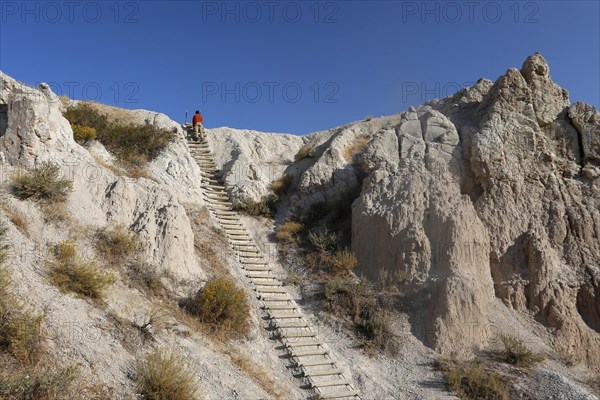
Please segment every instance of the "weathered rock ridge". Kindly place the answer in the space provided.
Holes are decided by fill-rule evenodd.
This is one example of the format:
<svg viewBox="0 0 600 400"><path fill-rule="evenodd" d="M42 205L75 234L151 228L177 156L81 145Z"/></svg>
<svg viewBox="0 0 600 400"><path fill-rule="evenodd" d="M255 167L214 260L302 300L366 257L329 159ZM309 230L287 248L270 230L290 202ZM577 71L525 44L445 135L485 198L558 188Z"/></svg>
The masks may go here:
<svg viewBox="0 0 600 400"><path fill-rule="evenodd" d="M360 260L358 272L377 280L381 270L406 274L405 289L412 309L413 332L427 345L443 353L467 353L485 346L499 329L494 328L497 305L529 314L554 334L555 341L580 354L592 368L600 368L600 283L600 115L592 106L582 103L570 104L567 91L551 81L548 63L538 52L527 59L520 69L511 68L493 83L485 78L445 99L436 100L394 116L358 122L302 137L302 143L314 144L314 156L290 164L299 142L288 148L266 145L289 166L279 170L295 178L289 198L288 216L297 215L319 202L332 202L357 186L362 187L352 209L352 247ZM348 160L342 154L361 135L370 141L358 159ZM240 143L254 140L233 132L226 136L216 131L208 134L215 144L235 136ZM260 179L250 183L237 179L238 193L250 192ZM260 157L242 150L250 163L261 163ZM278 144L283 137L275 136L270 140ZM281 177L274 173L269 180Z"/></svg>

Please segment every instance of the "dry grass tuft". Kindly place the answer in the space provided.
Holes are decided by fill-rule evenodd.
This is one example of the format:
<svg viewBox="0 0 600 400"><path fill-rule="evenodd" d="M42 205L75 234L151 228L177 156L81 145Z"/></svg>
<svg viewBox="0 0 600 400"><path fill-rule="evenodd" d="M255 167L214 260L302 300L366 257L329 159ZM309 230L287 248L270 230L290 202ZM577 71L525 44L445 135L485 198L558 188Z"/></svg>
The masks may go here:
<svg viewBox="0 0 600 400"><path fill-rule="evenodd" d="M526 346L522 340L514 336L508 335L502 335L501 338L505 349L499 353L500 360L506 363L522 367L529 367L539 362L543 361L544 357L541 355L533 352L530 348Z"/></svg>
<svg viewBox="0 0 600 400"><path fill-rule="evenodd" d="M509 400L509 391L498 375L485 371L480 365L476 364L458 365L454 363L443 359L438 362L440 367L444 373L448 387L461 399L466 400L475 399L498 400Z"/></svg>
<svg viewBox="0 0 600 400"><path fill-rule="evenodd" d="M233 362L240 370L259 384L263 390L275 398L278 399L288 398L289 393L282 390L279 383L268 374L266 367L260 366L254 362L245 354L235 354L231 352L227 352Z"/></svg>
<svg viewBox="0 0 600 400"><path fill-rule="evenodd" d="M271 183L271 189L275 194L280 195L286 193L290 187L292 183L292 176L287 174L276 180Z"/></svg>
<svg viewBox="0 0 600 400"><path fill-rule="evenodd" d="M291 243L296 242L298 233L302 230L302 226L300 223L293 221L287 221L280 226L275 236L278 242L283 243Z"/></svg>
<svg viewBox="0 0 600 400"><path fill-rule="evenodd" d="M135 252L139 246L139 241L137 235L130 231L124 225L116 225L109 228L104 228L99 230L95 238L95 247L99 254L111 264L116 265L130 261Z"/></svg>
<svg viewBox="0 0 600 400"><path fill-rule="evenodd" d="M302 160L306 158L313 157L315 148L314 144L310 143L308 143L301 147L300 149L294 157L294 160L297 162Z"/></svg>
<svg viewBox="0 0 600 400"><path fill-rule="evenodd" d="M143 360L139 360L135 366L135 379L138 393L143 399L150 400L193 400L198 398L197 387L197 381L193 372L183 356L172 351L162 350L158 350L148 354Z"/></svg>
<svg viewBox="0 0 600 400"><path fill-rule="evenodd" d="M56 367L13 371L7 374L0 374L0 398L4 399L19 400L58 400L73 399L81 398L75 392L73 385L78 375L78 369L72 366L71 367L61 368Z"/></svg>
<svg viewBox="0 0 600 400"><path fill-rule="evenodd" d="M103 291L115 281L115 277L103 271L93 262L84 260L77 254L77 250L75 244L69 241L65 241L58 244L56 248L56 260L49 263L48 275L50 282L59 288L62 292L72 292L82 296L94 299L101 299Z"/></svg>
<svg viewBox="0 0 600 400"><path fill-rule="evenodd" d="M17 197L24 200L26 199L41 200L52 202L62 202L66 200L69 192L72 190L72 181L61 177L60 168L57 164L49 162L43 162L32 168L23 168L11 177L11 191Z"/></svg>
<svg viewBox="0 0 600 400"><path fill-rule="evenodd" d="M369 136L357 136L354 140L349 146L344 149L343 155L345 160L349 162L353 160L356 156L364 151L369 142Z"/></svg>

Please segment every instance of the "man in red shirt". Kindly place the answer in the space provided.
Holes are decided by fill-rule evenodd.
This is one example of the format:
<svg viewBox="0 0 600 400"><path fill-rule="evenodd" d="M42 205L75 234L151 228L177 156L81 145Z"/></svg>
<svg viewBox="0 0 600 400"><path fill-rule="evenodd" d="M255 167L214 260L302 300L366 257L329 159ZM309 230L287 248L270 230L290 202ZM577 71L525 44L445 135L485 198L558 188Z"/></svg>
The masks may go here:
<svg viewBox="0 0 600 400"><path fill-rule="evenodd" d="M203 118L199 110L196 110L194 117L193 115L192 124L197 137L199 137L199 140L203 140L202 139L204 133L203 124Z"/></svg>

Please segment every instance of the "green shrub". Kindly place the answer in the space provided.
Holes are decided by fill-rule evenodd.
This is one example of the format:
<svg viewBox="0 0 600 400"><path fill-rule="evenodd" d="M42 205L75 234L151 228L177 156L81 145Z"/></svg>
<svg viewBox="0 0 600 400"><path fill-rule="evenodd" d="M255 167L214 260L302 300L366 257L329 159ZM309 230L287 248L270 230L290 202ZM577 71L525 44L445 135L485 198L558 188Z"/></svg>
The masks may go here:
<svg viewBox="0 0 600 400"><path fill-rule="evenodd" d="M280 195L286 193L290 187L292 182L292 176L286 174L277 180L272 182L271 185L271 189L276 195Z"/></svg>
<svg viewBox="0 0 600 400"><path fill-rule="evenodd" d="M105 228L98 231L95 240L95 246L98 253L111 263L115 264L119 262L127 261L134 253L139 245L137 236L122 225L117 225L110 228Z"/></svg>
<svg viewBox="0 0 600 400"><path fill-rule="evenodd" d="M249 215L256 216L273 217L277 210L277 205L279 201L279 197L275 194L269 194L271 195L264 196L261 200L257 202L249 198L246 198L239 201L234 205L234 209L241 212Z"/></svg>
<svg viewBox="0 0 600 400"><path fill-rule="evenodd" d="M0 398L4 399L25 400L54 400L73 399L77 398L72 387L75 380L78 374L77 368L73 366L64 368L50 368L12 372L7 375L0 374Z"/></svg>
<svg viewBox="0 0 600 400"><path fill-rule="evenodd" d="M198 316L201 322L216 325L227 331L238 333L245 333L247 329L249 317L249 307L243 289L236 287L233 281L223 278L218 278L209 281L196 295L189 306L188 309Z"/></svg>
<svg viewBox="0 0 600 400"><path fill-rule="evenodd" d="M310 231L308 237L310 244L317 250L324 252L328 252L332 251L336 248L338 241L338 237L335 232L331 232L327 229L317 232Z"/></svg>
<svg viewBox="0 0 600 400"><path fill-rule="evenodd" d="M445 374L445 378L449 388L461 399L466 400L476 399L495 400L509 400L509 392L505 385L497 375L492 373L487 372L479 365L475 364L471 364L464 366L458 366L446 362L442 362L442 369Z"/></svg>
<svg viewBox="0 0 600 400"><path fill-rule="evenodd" d="M147 355L143 360L139 360L135 366L135 379L137 386L137 392L144 400L190 400L197 399L197 385L194 372L189 367L184 357L171 351L161 350L157 350Z"/></svg>
<svg viewBox="0 0 600 400"><path fill-rule="evenodd" d="M314 145L309 143L310 144L306 144L302 147L300 149L294 157L295 161L297 162L302 160L308 157L313 157L314 153L315 147Z"/></svg>
<svg viewBox="0 0 600 400"><path fill-rule="evenodd" d="M34 167L22 170L16 174L11 179L11 187L13 194L22 199L31 199L53 201L62 201L66 200L68 194L72 189L72 181L60 177L60 169L58 165L50 162L44 162Z"/></svg>
<svg viewBox="0 0 600 400"><path fill-rule="evenodd" d="M85 144L91 141L96 140L97 136L97 132L95 128L91 127L74 124L72 127L73 132L73 136L76 142L81 144Z"/></svg>
<svg viewBox="0 0 600 400"><path fill-rule="evenodd" d="M302 230L302 226L300 223L292 221L287 221L281 225L275 235L278 242L283 243L291 243L296 241L296 235Z"/></svg>
<svg viewBox="0 0 600 400"><path fill-rule="evenodd" d="M526 346L522 340L510 335L502 335L501 338L505 349L500 353L500 358L503 362L523 367L528 367L543 360L543 357L538 354L534 353L531 349Z"/></svg>
<svg viewBox="0 0 600 400"><path fill-rule="evenodd" d="M98 299L102 297L103 291L115 281L115 277L100 270L98 266L93 262L83 260L78 256L75 244L72 242L66 241L60 243L57 247L56 261L49 263L49 280L63 292L72 292L76 294L94 299Z"/></svg>
<svg viewBox="0 0 600 400"><path fill-rule="evenodd" d="M354 269L358 265L358 261L356 256L349 248L345 248L337 251L330 257L330 262L334 272L339 273L346 273Z"/></svg>

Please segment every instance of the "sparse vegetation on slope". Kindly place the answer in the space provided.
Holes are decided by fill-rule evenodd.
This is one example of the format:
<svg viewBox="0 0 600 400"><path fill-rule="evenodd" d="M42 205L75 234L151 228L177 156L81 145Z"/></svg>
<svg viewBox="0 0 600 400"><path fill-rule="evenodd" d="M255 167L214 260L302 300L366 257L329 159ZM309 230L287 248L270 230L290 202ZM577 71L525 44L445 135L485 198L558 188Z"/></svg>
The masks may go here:
<svg viewBox="0 0 600 400"><path fill-rule="evenodd" d="M300 149L294 157L294 160L297 162L309 157L313 157L315 148L314 144L310 143L308 143L301 147Z"/></svg>
<svg viewBox="0 0 600 400"><path fill-rule="evenodd" d="M296 241L298 235L302 229L302 225L300 223L293 221L287 221L281 225L277 231L275 235L278 242L283 243L291 243Z"/></svg>
<svg viewBox="0 0 600 400"><path fill-rule="evenodd" d="M364 151L369 142L369 137L365 135L361 135L356 137L352 143L344 149L343 155L345 160L349 162L353 161L355 157Z"/></svg>
<svg viewBox="0 0 600 400"><path fill-rule="evenodd" d="M291 185L293 180L291 175L286 174L271 183L271 189L275 194L279 196L286 193L289 189Z"/></svg>
<svg viewBox="0 0 600 400"><path fill-rule="evenodd" d="M14 195L21 199L26 199L43 200L51 202L58 202L65 201L72 188L72 181L61 177L59 165L49 162L44 162L31 168L25 168L18 171L11 179L11 189Z"/></svg>
<svg viewBox="0 0 600 400"><path fill-rule="evenodd" d="M74 128L75 141L82 142L92 140L93 133L90 129L95 131L97 139L122 162L127 169L137 171L138 175L143 176L135 167L139 168L159 155L175 137L175 132L160 128L146 121L144 125L125 124L113 121L90 103L81 102L65 111L65 116Z"/></svg>
<svg viewBox="0 0 600 400"><path fill-rule="evenodd" d="M11 291L13 283L10 271L4 264L7 254L7 247L3 245L7 230L5 226L0 226L0 349L6 350L16 358L20 363L28 365L36 363L40 357L41 349L41 324L44 318L43 314L37 312L31 307L15 296Z"/></svg>
<svg viewBox="0 0 600 400"><path fill-rule="evenodd" d="M129 261L132 256L138 247L139 243L136 235L128 230L124 225L116 225L108 228L100 229L97 234L95 240L95 246L98 253L112 264L116 264Z"/></svg>
<svg viewBox="0 0 600 400"><path fill-rule="evenodd" d="M501 338L504 346L504 350L500 352L499 357L503 362L521 367L529 367L534 364L542 361L544 358L539 354L534 353L530 348L526 346L522 340L514 336L508 335L503 335Z"/></svg>
<svg viewBox="0 0 600 400"><path fill-rule="evenodd" d="M183 356L172 351L162 350L157 350L150 353L143 359L138 361L135 366L135 379L137 386L137 393L145 400L193 400L198 399L197 384L194 373L190 368L186 360Z"/></svg>
<svg viewBox="0 0 600 400"><path fill-rule="evenodd" d="M72 292L82 296L94 299L100 299L105 289L114 282L115 277L101 270L95 262L82 259L78 254L75 243L69 241L65 241L58 244L56 248L56 260L49 263L48 276L49 274L49 280L63 292Z"/></svg>
<svg viewBox="0 0 600 400"><path fill-rule="evenodd" d="M460 399L467 400L475 399L490 400L509 400L509 391L498 375L485 371L481 365L473 364L460 365L446 360L440 360L439 365L443 372L448 386Z"/></svg>
<svg viewBox="0 0 600 400"><path fill-rule="evenodd" d="M242 199L238 203L234 205L234 210L253 216L262 216L270 218L276 213L277 205L280 197L273 193L263 197L260 201L255 201L249 198Z"/></svg>
<svg viewBox="0 0 600 400"><path fill-rule="evenodd" d="M58 368L56 367L33 370L14 371L8 375L0 374L0 398L14 400L55 400L78 399L80 394L74 394L73 385L78 375L78 371L76 367L72 367Z"/></svg>

